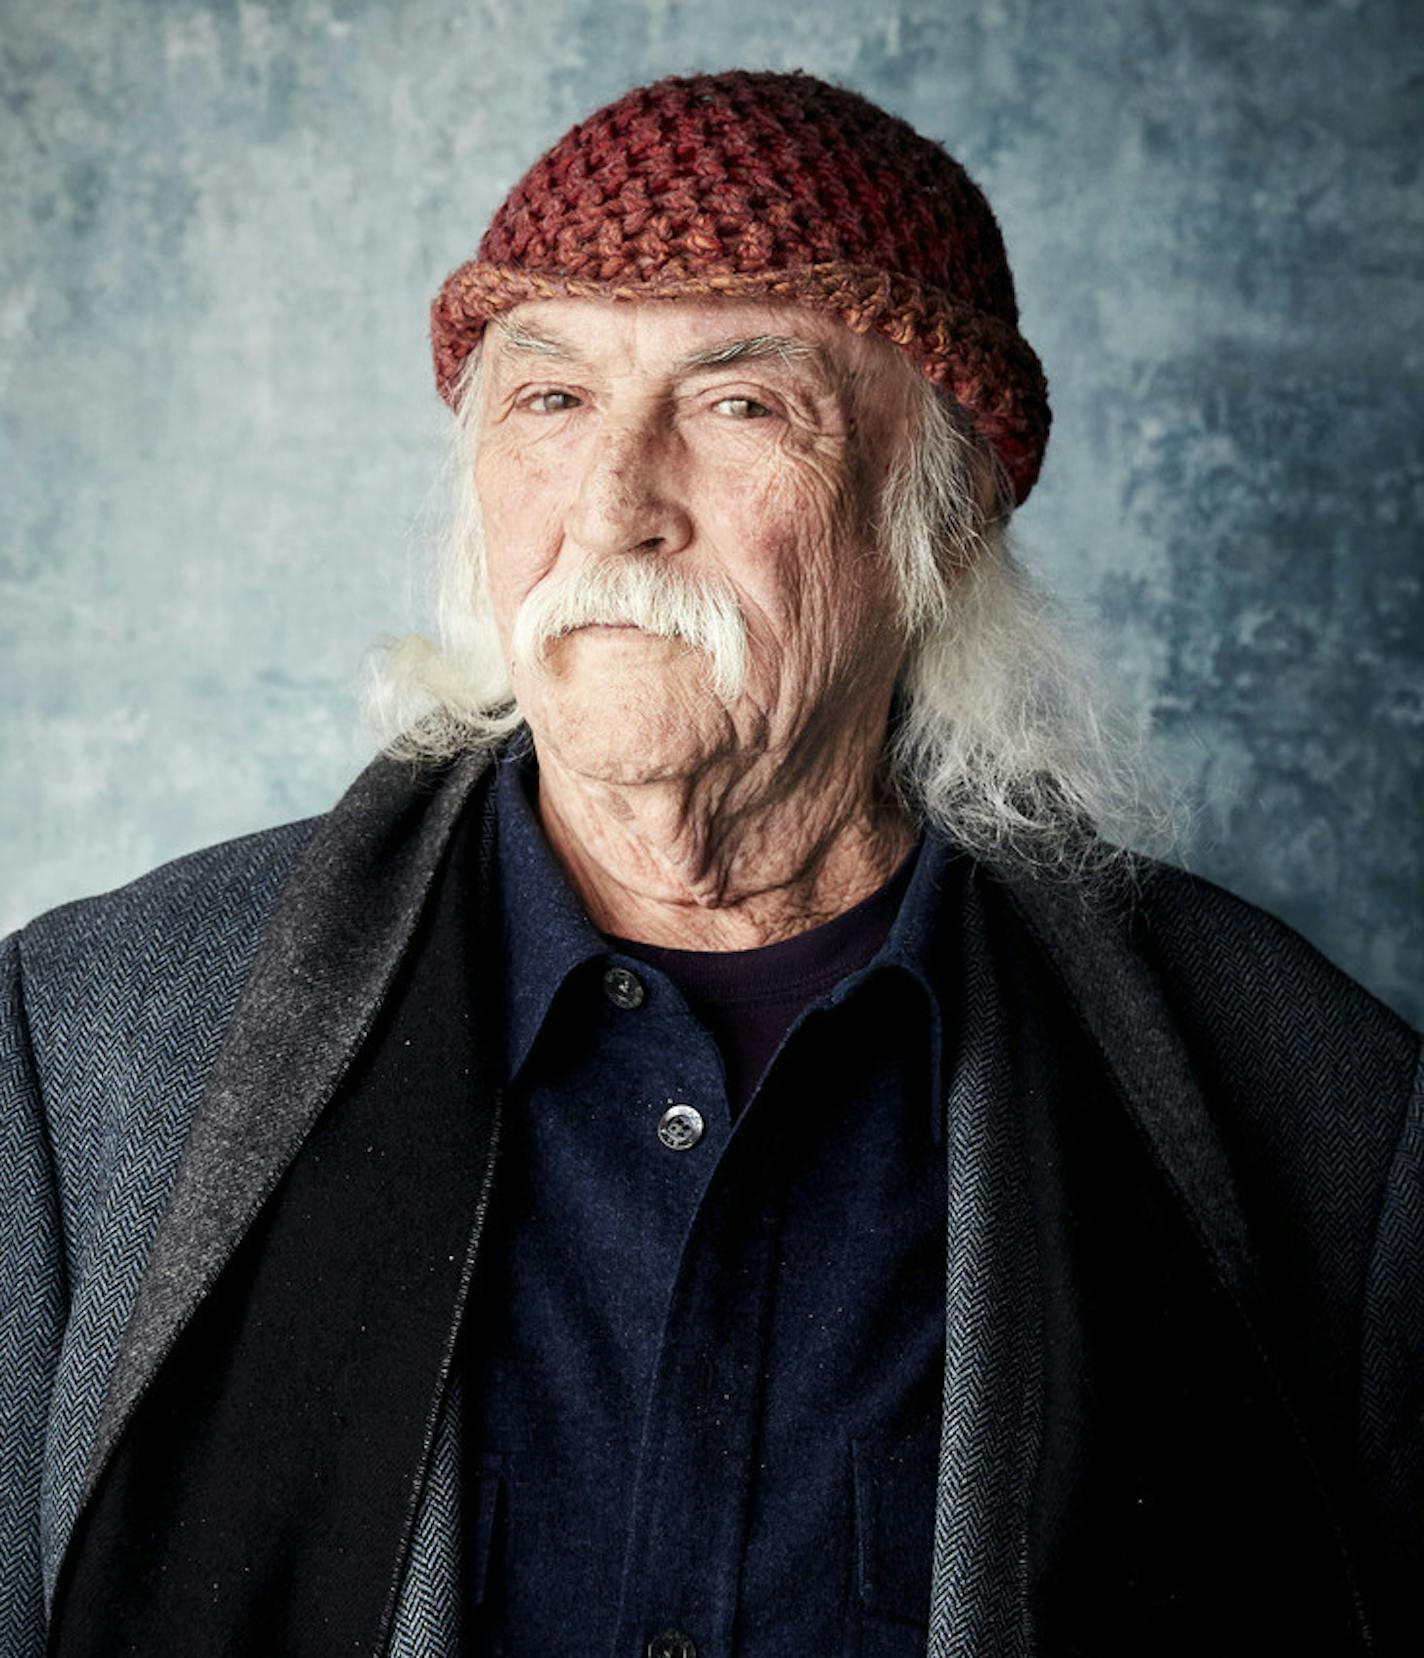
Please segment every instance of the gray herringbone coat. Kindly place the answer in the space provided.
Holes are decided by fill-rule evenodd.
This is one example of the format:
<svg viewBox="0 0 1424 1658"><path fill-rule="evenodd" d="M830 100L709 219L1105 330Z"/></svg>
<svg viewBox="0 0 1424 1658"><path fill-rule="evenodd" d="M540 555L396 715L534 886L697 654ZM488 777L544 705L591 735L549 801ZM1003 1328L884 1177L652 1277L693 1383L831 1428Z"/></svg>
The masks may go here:
<svg viewBox="0 0 1424 1658"><path fill-rule="evenodd" d="M118 892L52 911L3 944L0 970L0 1655L38 1658L65 1544L138 1398L327 1100L380 1006L453 822L479 779L480 765L463 761L431 788L394 763L377 761L329 816L248 837L177 861ZM1372 1519L1382 1535L1417 1521L1424 1469L1419 1426L1424 1279L1424 1112L1417 1036L1280 923L1196 879L1159 867L1146 882L1133 928L1038 887L1009 892L1108 1069L1121 1101L1193 1224L1214 1271L1260 1336L1285 1314L1320 1374L1335 1419L1347 1422ZM413 1521L387 1651L452 1657L458 1649L459 1418L453 1377L435 1411L427 1465L415 1473ZM963 1506L963 1472L943 1453L930 1652L983 1655L1027 1651L1028 1631L978 1626L960 1603L976 1567L951 1507ZM954 1331L947 1365L944 1446L962 1434L964 1330ZM964 1302L973 1300L956 1228L953 1137L949 1251ZM1246 1186L1263 1195L1250 1215L1233 1195Z"/></svg>

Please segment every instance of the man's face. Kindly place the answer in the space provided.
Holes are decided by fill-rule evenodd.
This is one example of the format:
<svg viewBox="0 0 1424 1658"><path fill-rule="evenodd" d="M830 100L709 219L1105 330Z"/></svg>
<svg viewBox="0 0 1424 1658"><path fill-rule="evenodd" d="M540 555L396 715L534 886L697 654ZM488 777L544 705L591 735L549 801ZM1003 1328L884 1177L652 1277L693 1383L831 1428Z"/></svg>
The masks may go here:
<svg viewBox="0 0 1424 1658"><path fill-rule="evenodd" d="M806 753L806 738L883 713L903 650L894 576L870 529L878 488L905 435L906 373L893 345L796 306L725 302L552 300L522 304L489 325L484 353L476 485L483 515L491 602L516 697L541 750L585 776L627 785L692 775L723 757ZM717 693L704 651L638 627L578 626L547 643L541 662L517 640L516 619L526 599L547 600L564 582L628 561L656 561L674 576L722 590L745 623L745 673L735 694Z"/></svg>

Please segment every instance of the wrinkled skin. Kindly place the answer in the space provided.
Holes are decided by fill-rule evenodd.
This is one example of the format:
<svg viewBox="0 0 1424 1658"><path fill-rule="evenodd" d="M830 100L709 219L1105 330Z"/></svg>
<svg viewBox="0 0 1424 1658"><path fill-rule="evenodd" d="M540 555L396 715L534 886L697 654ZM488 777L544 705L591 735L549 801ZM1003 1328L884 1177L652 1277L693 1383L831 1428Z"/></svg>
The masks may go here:
<svg viewBox="0 0 1424 1658"><path fill-rule="evenodd" d="M909 824L875 793L874 771L904 644L892 574L871 538L877 488L906 434L906 367L894 346L803 307L734 302L549 300L518 305L487 329L476 480L485 528L491 600L516 696L533 733L540 769L539 812L550 842L597 925L608 932L688 949L745 949L791 935L845 910L887 880L913 841ZM729 705L715 696L702 653L636 629L582 628L549 645L544 673L510 658L513 621L521 601L548 574L578 561L610 556L678 560L691 576L716 573L732 583L748 625L748 668L742 693ZM686 367L682 359L725 342L774 334L815 348L814 359L751 353L719 365Z"/></svg>

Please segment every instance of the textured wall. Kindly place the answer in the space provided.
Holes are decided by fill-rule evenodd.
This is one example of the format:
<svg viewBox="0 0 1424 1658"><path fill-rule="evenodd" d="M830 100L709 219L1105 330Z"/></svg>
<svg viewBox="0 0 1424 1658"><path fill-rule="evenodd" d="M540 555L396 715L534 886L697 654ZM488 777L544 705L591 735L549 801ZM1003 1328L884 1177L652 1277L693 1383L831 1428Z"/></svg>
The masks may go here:
<svg viewBox="0 0 1424 1658"><path fill-rule="evenodd" d="M865 4L825 0L796 18L755 1L607 0L228 3L224 0L0 0L0 486L0 931L60 899L110 886L183 849L325 807L366 756L353 695L364 647L412 617L416 530L445 416L429 381L425 307L526 163L578 116L637 81L692 68L799 67L847 81L946 143L986 188L1006 231L1028 333L1048 370L1057 420L1043 481L1020 518L1021 539L1070 608L1101 621L1128 692L1156 711L1164 754L1203 801L1188 861L1277 912L1416 1021L1424 1019L1421 877L1420 326L1424 15L1412 0L1131 0Z"/></svg>

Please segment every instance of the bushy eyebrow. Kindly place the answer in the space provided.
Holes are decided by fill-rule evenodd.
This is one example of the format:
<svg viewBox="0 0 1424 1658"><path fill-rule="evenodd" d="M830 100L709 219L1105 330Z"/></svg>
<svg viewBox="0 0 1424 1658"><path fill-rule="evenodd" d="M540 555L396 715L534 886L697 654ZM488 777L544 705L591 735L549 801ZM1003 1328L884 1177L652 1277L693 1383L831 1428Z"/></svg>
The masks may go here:
<svg viewBox="0 0 1424 1658"><path fill-rule="evenodd" d="M761 334L726 339L683 356L672 365L675 373L695 372L744 361L775 359L787 364L805 363L825 390L833 390L837 378L829 354L819 344L792 336ZM587 359L570 343L556 336L543 334L495 316L491 323L499 329L504 346L510 351L551 358L558 361L586 365Z"/></svg>
<svg viewBox="0 0 1424 1658"><path fill-rule="evenodd" d="M491 318L491 326L497 329L507 351L547 356L573 362L583 362L584 358L569 344L555 337L543 335L510 322L499 316Z"/></svg>
<svg viewBox="0 0 1424 1658"><path fill-rule="evenodd" d="M724 340L683 357L673 366L680 372L716 367L736 362L774 358L786 363L805 362L829 388L832 382L832 375L827 353L817 344L791 336L757 335Z"/></svg>

